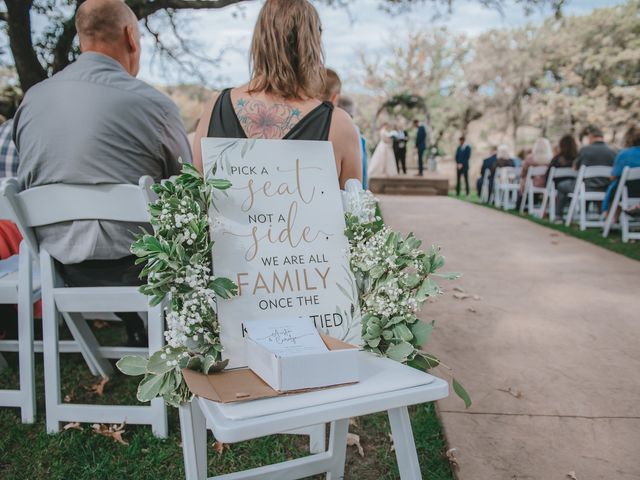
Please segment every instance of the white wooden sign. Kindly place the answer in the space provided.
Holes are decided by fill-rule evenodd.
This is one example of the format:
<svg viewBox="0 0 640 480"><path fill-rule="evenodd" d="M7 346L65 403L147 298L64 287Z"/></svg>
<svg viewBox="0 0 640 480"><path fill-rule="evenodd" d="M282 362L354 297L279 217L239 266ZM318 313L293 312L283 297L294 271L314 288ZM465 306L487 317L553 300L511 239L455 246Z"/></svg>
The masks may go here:
<svg viewBox="0 0 640 480"><path fill-rule="evenodd" d="M318 329L348 343L362 345L356 286L348 263L348 242L344 234L344 216L332 146L329 142L311 141L207 138L202 140L203 159L206 176L229 179L233 187L223 192L216 192L211 206L214 275L232 279L239 286L239 296L229 300L219 299L217 304L224 358L229 358L231 368L246 366L244 355L244 322L254 320L311 318Z"/></svg>

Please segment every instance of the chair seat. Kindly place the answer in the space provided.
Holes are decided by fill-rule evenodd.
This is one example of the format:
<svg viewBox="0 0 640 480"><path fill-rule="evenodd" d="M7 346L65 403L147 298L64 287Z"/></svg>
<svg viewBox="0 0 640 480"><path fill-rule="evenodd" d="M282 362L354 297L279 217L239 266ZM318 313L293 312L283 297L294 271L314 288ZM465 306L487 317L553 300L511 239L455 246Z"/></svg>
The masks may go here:
<svg viewBox="0 0 640 480"><path fill-rule="evenodd" d="M148 297L139 292L139 287L135 286L128 287L92 287L70 288L53 288L53 295L57 308L62 312L129 312L142 312L148 310Z"/></svg>
<svg viewBox="0 0 640 480"><path fill-rule="evenodd" d="M373 413L403 406L441 399L448 395L448 385L445 381L413 368L401 364L392 360L378 357L366 352L360 352L360 382L355 384L303 393L281 396L260 400L222 404L201 398L197 398L199 405L208 421L214 428L216 437L219 441L231 443L320 423L326 423L334 420Z"/></svg>
<svg viewBox="0 0 640 480"><path fill-rule="evenodd" d="M605 199L606 192L598 191L586 191L584 194L584 199L587 201L601 201Z"/></svg>

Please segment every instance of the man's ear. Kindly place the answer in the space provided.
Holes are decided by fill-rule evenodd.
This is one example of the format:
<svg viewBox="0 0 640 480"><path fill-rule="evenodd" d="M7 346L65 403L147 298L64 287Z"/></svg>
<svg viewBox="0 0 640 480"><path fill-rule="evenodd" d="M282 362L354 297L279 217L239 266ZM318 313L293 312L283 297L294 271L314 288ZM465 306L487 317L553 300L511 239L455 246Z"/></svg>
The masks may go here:
<svg viewBox="0 0 640 480"><path fill-rule="evenodd" d="M125 26L125 35L128 48L131 53L135 53L138 51L139 47L137 42L135 29L130 25Z"/></svg>

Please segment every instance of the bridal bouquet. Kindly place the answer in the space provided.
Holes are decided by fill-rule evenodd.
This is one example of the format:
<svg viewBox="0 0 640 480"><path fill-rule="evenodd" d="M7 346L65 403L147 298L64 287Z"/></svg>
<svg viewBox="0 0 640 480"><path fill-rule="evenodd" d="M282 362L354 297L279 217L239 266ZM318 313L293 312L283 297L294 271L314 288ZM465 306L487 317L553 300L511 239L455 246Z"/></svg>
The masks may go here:
<svg viewBox="0 0 640 480"><path fill-rule="evenodd" d="M220 358L223 350L219 336L219 326L216 314L216 298L230 298L238 292L236 286L231 280L213 276L208 212L214 189L225 190L231 186L227 180L210 179L205 181L194 167L185 164L182 174L174 181L152 186L159 199L149 206L155 234L142 234L131 248L139 263L147 262L142 274L147 276L147 284L140 289L151 297L152 304L165 306L167 311L166 346L147 359L136 356L126 356L117 363L118 368L127 375L144 375L138 387L137 397L142 402L161 396L173 406L190 400L191 396L180 371L186 367L206 374L224 369L228 363ZM426 252L420 249L421 242L411 234L404 237L385 226L380 216L377 202L371 193L352 186L344 194L346 233L350 246L351 268L356 280L362 317L362 334L366 350L424 370L440 365L438 358L422 350L435 324L420 321L416 315L427 298L442 293L433 277L457 278L456 274L442 274L438 272L445 262L436 247ZM461 385L453 378L453 390L469 405L469 396Z"/></svg>

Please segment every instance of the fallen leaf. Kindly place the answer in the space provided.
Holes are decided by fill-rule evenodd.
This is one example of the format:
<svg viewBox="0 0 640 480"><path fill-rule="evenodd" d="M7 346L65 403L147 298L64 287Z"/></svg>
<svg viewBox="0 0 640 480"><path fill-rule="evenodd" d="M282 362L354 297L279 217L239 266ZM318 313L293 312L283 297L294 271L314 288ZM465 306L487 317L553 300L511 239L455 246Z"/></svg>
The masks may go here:
<svg viewBox="0 0 640 480"><path fill-rule="evenodd" d="M93 326L94 328L99 330L107 328L109 326L108 322L101 320L94 320L93 322Z"/></svg>
<svg viewBox="0 0 640 480"><path fill-rule="evenodd" d="M362 457L364 457L364 451L360 443L360 439L359 435L351 433L347 433L347 446L356 446L359 454Z"/></svg>
<svg viewBox="0 0 640 480"><path fill-rule="evenodd" d="M457 449L455 448L449 448L451 449L447 450L445 454L450 463L453 468L458 468L458 464L456 456Z"/></svg>
<svg viewBox="0 0 640 480"><path fill-rule="evenodd" d="M572 480L577 480L576 474L575 471L571 471L567 473L566 477L571 479Z"/></svg>
<svg viewBox="0 0 640 480"><path fill-rule="evenodd" d="M104 390L105 385L109 382L109 378L107 377L102 377L98 382L87 387L85 387L87 390L98 396L103 396Z"/></svg>
<svg viewBox="0 0 640 480"><path fill-rule="evenodd" d="M481 299L483 298L479 295L473 295L473 297L472 298L477 301L483 300Z"/></svg>
<svg viewBox="0 0 640 480"><path fill-rule="evenodd" d="M561 242L554 240L550 242L552 243L550 244L557 245Z"/></svg>
<svg viewBox="0 0 640 480"><path fill-rule="evenodd" d="M554 237L559 237L560 235L559 233L555 232L549 234L551 235L549 236Z"/></svg>
<svg viewBox="0 0 640 480"><path fill-rule="evenodd" d="M121 436L127 431L123 429L125 425L124 423L121 424L114 424L109 426L105 424L92 424L92 430L96 433L102 436L108 437L112 439L116 442L126 446L130 444Z"/></svg>
<svg viewBox="0 0 640 480"><path fill-rule="evenodd" d="M68 403L72 402L75 396L75 392L73 389L70 393L65 395L63 399L64 403Z"/></svg>
<svg viewBox="0 0 640 480"><path fill-rule="evenodd" d="M68 423L63 426L63 430L75 429L81 431L83 431L83 429L80 424L79 422L70 422L72 423Z"/></svg>
<svg viewBox="0 0 640 480"><path fill-rule="evenodd" d="M471 307L470 306L467 310L472 313L477 313L477 310L475 308Z"/></svg>
<svg viewBox="0 0 640 480"><path fill-rule="evenodd" d="M507 393L518 399L522 398L522 393L518 390L512 387L508 387L507 389L499 388L496 390Z"/></svg>
<svg viewBox="0 0 640 480"><path fill-rule="evenodd" d="M391 444L390 451L393 452L395 451L395 446L393 436L391 433L388 433L388 436L390 440Z"/></svg>
<svg viewBox="0 0 640 480"><path fill-rule="evenodd" d="M454 291L462 293L465 293L465 290L462 288L458 286L457 286L453 288Z"/></svg>
<svg viewBox="0 0 640 480"><path fill-rule="evenodd" d="M217 441L213 444L214 451L215 450L219 455L223 455L225 451L230 449L230 445Z"/></svg>
<svg viewBox="0 0 640 480"><path fill-rule="evenodd" d="M147 448L142 448L141 451L141 453L145 453L145 454L149 452L149 449Z"/></svg>
<svg viewBox="0 0 640 480"><path fill-rule="evenodd" d="M358 428L358 426L359 426L357 417L353 417L349 419L349 426L354 426L352 427Z"/></svg>
<svg viewBox="0 0 640 480"><path fill-rule="evenodd" d="M471 296L465 293L464 293L457 292L453 294L453 297L457 299L462 300L466 299L470 297Z"/></svg>

